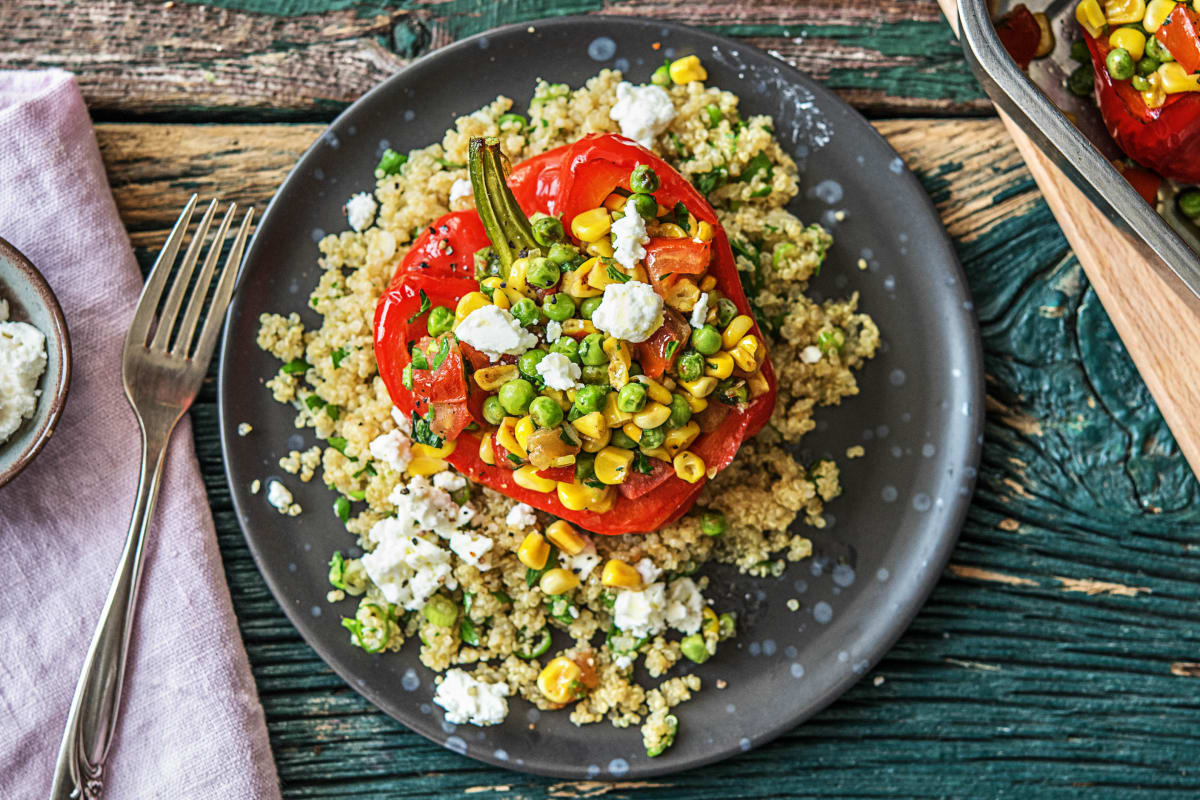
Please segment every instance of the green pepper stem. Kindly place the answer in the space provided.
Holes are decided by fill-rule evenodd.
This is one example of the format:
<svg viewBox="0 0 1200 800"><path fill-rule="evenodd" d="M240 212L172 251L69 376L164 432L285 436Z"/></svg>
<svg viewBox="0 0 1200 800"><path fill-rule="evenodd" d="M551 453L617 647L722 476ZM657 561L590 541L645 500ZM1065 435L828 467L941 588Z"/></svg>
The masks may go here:
<svg viewBox="0 0 1200 800"><path fill-rule="evenodd" d="M470 142L468 167L477 209L486 233L499 260L506 279L513 261L525 251L530 251L539 247L533 235L530 221L518 204L505 180L504 159L497 137L474 137Z"/></svg>

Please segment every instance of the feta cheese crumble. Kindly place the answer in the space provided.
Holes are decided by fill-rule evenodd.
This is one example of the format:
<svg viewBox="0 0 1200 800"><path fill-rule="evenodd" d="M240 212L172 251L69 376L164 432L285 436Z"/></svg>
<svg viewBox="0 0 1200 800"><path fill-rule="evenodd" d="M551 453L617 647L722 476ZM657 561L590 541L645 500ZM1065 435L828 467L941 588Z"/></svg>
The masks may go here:
<svg viewBox="0 0 1200 800"><path fill-rule="evenodd" d="M350 198L345 207L348 220L352 228L357 232L361 232L370 226L374 219L378 206L376 200L370 193L360 192Z"/></svg>
<svg viewBox="0 0 1200 800"><path fill-rule="evenodd" d="M418 610L443 584L455 589L457 582L453 580L450 552L425 539L409 533L405 522L393 517L376 522L368 533L368 538L376 543L375 548L360 559L367 574L388 602L402 606L408 610Z"/></svg>
<svg viewBox="0 0 1200 800"><path fill-rule="evenodd" d="M453 208L457 207L456 202L464 198L473 197L473 187L470 180L466 178L458 178L451 186L449 194L449 206Z"/></svg>
<svg viewBox="0 0 1200 800"><path fill-rule="evenodd" d="M619 339L635 343L644 342L662 325L663 300L649 284L632 280L625 283L613 283L605 286L602 302L593 314L592 321L596 328Z"/></svg>
<svg viewBox="0 0 1200 800"><path fill-rule="evenodd" d="M369 446L369 452L373 458L385 464L391 469L397 472L402 472L408 467L413 457L411 449L412 442L407 434L397 428L379 436L372 440Z"/></svg>
<svg viewBox="0 0 1200 800"><path fill-rule="evenodd" d="M700 629L704 604L703 596L693 580L685 577L677 579L668 585L661 582L651 584L639 591L625 590L618 593L613 608L615 625L622 631L636 638L655 635L662 632L668 626L684 634L695 633Z"/></svg>
<svg viewBox="0 0 1200 800"><path fill-rule="evenodd" d="M446 671L435 693L434 702L445 709L445 721L455 724L469 724L483 726L499 724L508 714L507 696L509 692L506 684L480 681L459 667Z"/></svg>
<svg viewBox="0 0 1200 800"><path fill-rule="evenodd" d="M268 485L267 499L269 504L276 508L280 513L290 516L297 516L301 510L299 505L295 503L293 495L281 481L271 480Z"/></svg>
<svg viewBox="0 0 1200 800"><path fill-rule="evenodd" d="M706 292L701 294L692 311L690 321L691 326L695 328L702 328L705 324L709 308L710 294Z"/></svg>
<svg viewBox="0 0 1200 800"><path fill-rule="evenodd" d="M475 507L469 503L462 505L457 504L446 491L437 487L426 476L415 476L406 484L398 484L387 499L396 509L395 516L389 519L397 524L402 535L417 536L424 532L430 532L446 539L475 517Z"/></svg>
<svg viewBox="0 0 1200 800"><path fill-rule="evenodd" d="M537 372L544 380L548 388L566 391L577 387L582 374L581 367L570 361L563 353L549 353L538 363L536 368Z"/></svg>
<svg viewBox="0 0 1200 800"><path fill-rule="evenodd" d="M0 299L0 443L4 442L15 433L24 420L33 416L41 393L37 386L47 364L44 334L29 323L9 321L9 311L7 302Z"/></svg>
<svg viewBox="0 0 1200 800"><path fill-rule="evenodd" d="M252 432L253 428L249 423L243 422L238 425L237 431L238 436L243 437L247 435Z"/></svg>
<svg viewBox="0 0 1200 800"><path fill-rule="evenodd" d="M813 364L821 360L821 352L819 348L813 345L804 347L800 354L801 359L804 363Z"/></svg>
<svg viewBox="0 0 1200 800"><path fill-rule="evenodd" d="M662 133L676 116L676 111L669 95L663 88L653 85L636 86L627 81L623 81L618 84L616 92L617 101L611 109L608 116L620 126L621 134L648 148L652 146L655 137Z"/></svg>
<svg viewBox="0 0 1200 800"><path fill-rule="evenodd" d="M646 257L646 249L642 246L649 241L644 218L633 209L631 201L626 201L624 216L612 223L611 230L613 237L614 257L626 270L633 271L639 261Z"/></svg>
<svg viewBox="0 0 1200 800"><path fill-rule="evenodd" d="M502 309L495 305L486 305L475 310L459 323L454 332L459 341L466 343L487 355L491 362L495 362L503 355L520 355L535 346L539 341L534 334L524 329L509 311Z"/></svg>
<svg viewBox="0 0 1200 800"><path fill-rule="evenodd" d="M493 540L487 536L467 530L459 530L450 535L449 542L450 549L455 553L465 562L479 568L480 571L486 571L491 568L491 564L483 564L480 559L493 547Z"/></svg>
<svg viewBox="0 0 1200 800"><path fill-rule="evenodd" d="M518 503L510 509L506 517L505 522L507 527L514 530L522 530L534 527L537 523L537 518L534 509L526 503Z"/></svg>
<svg viewBox="0 0 1200 800"><path fill-rule="evenodd" d="M551 320L546 323L545 330L545 339L548 344L552 344L562 336L562 327L561 323L555 320Z"/></svg>
<svg viewBox="0 0 1200 800"><path fill-rule="evenodd" d="M641 577L643 584L648 585L654 583L661 576L662 572L649 558L643 558L635 564L635 568Z"/></svg>
<svg viewBox="0 0 1200 800"><path fill-rule="evenodd" d="M581 582L586 581L594 569L603 561L596 551L594 544L589 543L588 547L583 551L575 555L571 555L560 552L559 561L561 567L570 571L578 576Z"/></svg>

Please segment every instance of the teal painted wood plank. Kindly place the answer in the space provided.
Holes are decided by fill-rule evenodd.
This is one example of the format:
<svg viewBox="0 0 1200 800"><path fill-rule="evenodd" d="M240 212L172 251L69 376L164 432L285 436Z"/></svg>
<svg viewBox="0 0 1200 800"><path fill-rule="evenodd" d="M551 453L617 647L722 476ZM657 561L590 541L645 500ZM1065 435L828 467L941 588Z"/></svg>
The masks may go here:
<svg viewBox="0 0 1200 800"><path fill-rule="evenodd" d="M265 589L235 525L221 471L211 382L192 413L196 440L239 621L262 698L285 795L292 798L522 797L789 798L1183 797L1200 795L1195 756L1200 717L1200 681L1177 664L1200 661L1200 627L1194 610L1200 576L1200 491L1045 205L1008 147L993 147L982 168L978 151L948 143L944 161L921 164L920 177L955 234L982 326L989 397L985 449L974 503L949 570L915 623L874 672L823 713L764 748L720 764L639 787L598 788L525 776L483 766L427 743L377 711L345 686L298 637ZM932 135L919 122L887 128L898 145ZM1013 213L980 223L994 202Z"/></svg>

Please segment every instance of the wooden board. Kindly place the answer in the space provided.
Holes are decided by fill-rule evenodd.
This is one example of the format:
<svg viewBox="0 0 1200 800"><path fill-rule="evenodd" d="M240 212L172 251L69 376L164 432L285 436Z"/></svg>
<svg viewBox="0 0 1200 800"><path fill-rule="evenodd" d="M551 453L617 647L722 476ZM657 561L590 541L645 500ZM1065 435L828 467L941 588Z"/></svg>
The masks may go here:
<svg viewBox="0 0 1200 800"><path fill-rule="evenodd" d="M1200 386L1195 379L1200 373L1200 300L1159 262L1151 263L1128 235L1118 230L1038 147L1010 117L999 114L1074 251L1193 470L1200 473ZM958 30L955 0L939 0L953 29Z"/></svg>
<svg viewBox="0 0 1200 800"><path fill-rule="evenodd" d="M491 769L427 743L368 706L316 657L279 610L249 557L232 511L221 465L212 381L207 382L193 414L195 437L234 602L264 706L286 796L297 798L670 798L671 799L992 797L1111 798L1188 797L1200 793L1193 765L1200 714L1200 628L1193 605L1200 571L1200 490L1008 135L998 120L894 120L876 123L921 179L956 242L981 320L988 380L987 430L978 491L952 564L924 611L880 666L832 707L768 747L700 771L637 785L557 782ZM322 125L120 125L99 125L98 134L114 192L145 268L189 192L227 188L228 197L261 205ZM872 434L867 457L888 457L888 442Z"/></svg>

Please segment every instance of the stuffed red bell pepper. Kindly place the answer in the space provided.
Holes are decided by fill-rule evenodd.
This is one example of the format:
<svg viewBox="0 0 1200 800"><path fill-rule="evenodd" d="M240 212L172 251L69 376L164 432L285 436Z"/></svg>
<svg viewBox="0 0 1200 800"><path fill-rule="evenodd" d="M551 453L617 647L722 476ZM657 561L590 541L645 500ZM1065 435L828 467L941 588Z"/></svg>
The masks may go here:
<svg viewBox="0 0 1200 800"><path fill-rule="evenodd" d="M727 238L709 204L684 178L646 149L615 135L594 135L528 160L509 171L496 141L472 140L469 166L477 210L448 214L420 235L396 272L375 313L375 348L379 370L395 405L411 417L413 440L428 445L469 478L597 533L651 532L689 510L706 481L731 462L743 440L761 430L775 406L776 382L761 334L744 295Z"/></svg>

